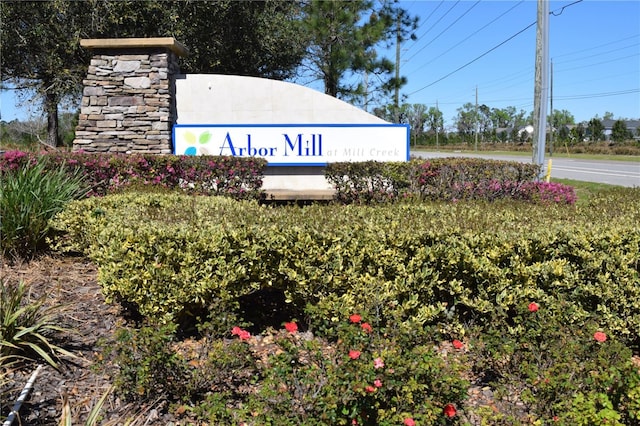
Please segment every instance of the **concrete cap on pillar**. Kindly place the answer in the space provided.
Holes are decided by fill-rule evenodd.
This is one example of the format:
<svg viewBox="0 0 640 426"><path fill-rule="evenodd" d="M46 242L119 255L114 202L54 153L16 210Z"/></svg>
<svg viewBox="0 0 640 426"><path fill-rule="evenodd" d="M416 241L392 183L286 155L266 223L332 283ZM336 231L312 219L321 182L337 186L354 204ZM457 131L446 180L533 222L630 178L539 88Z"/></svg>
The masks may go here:
<svg viewBox="0 0 640 426"><path fill-rule="evenodd" d="M184 45L177 41L172 37L157 37L153 38L118 38L96 39L80 39L80 46L91 49L124 49L147 48L165 48L173 52L179 56L184 56L188 55L188 50Z"/></svg>

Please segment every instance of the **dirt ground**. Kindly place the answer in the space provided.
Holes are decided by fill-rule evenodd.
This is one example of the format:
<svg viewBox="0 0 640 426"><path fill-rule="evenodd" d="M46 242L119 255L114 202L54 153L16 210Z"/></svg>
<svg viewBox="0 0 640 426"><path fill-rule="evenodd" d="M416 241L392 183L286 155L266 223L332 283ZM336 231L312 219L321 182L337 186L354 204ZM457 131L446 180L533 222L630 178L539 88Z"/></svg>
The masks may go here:
<svg viewBox="0 0 640 426"><path fill-rule="evenodd" d="M63 340L57 343L74 353L77 358L66 359L58 371L47 364L40 370L31 392L19 411L13 425L58 425L61 417L64 397L68 400L74 424L84 424L90 410L111 386L111 373L108 366L96 369L96 361L100 356L101 341L109 342L116 327L122 322L118 307L106 304L97 283L97 268L84 258L69 258L44 257L30 262L11 265L4 263L0 266L0 277L3 283L15 283L22 280L29 288L29 296L33 301L44 296L47 304L62 305L57 324L73 331L64 335ZM130 407L110 394L102 411L105 419L114 419L100 424L123 424L120 420L139 414L138 424L171 424L171 420L158 417L159 407ZM0 388L1 420L5 420L37 365L29 363L7 373L8 384Z"/></svg>
<svg viewBox="0 0 640 426"><path fill-rule="evenodd" d="M64 334L64 340L55 342L76 354L76 359L67 359L59 371L47 365L42 368L28 397L20 409L14 425L59 425L65 397L71 410L72 424L84 424L91 409L111 386L114 369L110 364L97 362L101 357L101 348L113 339L113 332L124 323L119 306L106 304L97 281L97 267L86 259L80 258L47 256L27 263L10 265L6 263L0 264L0 277L3 283L15 283L22 281L29 286L29 296L33 301L44 296L47 304L64 306L59 312L58 324L74 332ZM192 424L171 414L166 414L162 402L152 402L145 406L125 404L111 392L102 410L101 425L121 425L134 418L132 425L173 425ZM37 365L30 363L5 373L9 382L0 388L0 420L5 420ZM480 424L480 419L473 414L475 408L482 407L497 411L503 403L494 404L492 389L475 382L470 388L464 411L465 420L472 424ZM453 350L445 345L442 351Z"/></svg>

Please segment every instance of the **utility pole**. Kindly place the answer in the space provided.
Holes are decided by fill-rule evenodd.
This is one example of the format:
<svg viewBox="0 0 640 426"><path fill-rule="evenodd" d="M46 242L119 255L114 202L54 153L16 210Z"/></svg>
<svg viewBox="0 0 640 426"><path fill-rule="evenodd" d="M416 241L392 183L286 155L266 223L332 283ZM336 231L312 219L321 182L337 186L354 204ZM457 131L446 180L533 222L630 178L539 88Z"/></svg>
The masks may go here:
<svg viewBox="0 0 640 426"><path fill-rule="evenodd" d="M437 151L439 151L439 141L438 137L439 131L439 121L440 121L438 112L439 114L438 100L436 100L436 124L436 141Z"/></svg>
<svg viewBox="0 0 640 426"><path fill-rule="evenodd" d="M394 104L396 120L395 120L397 124L399 121L399 92L400 70L401 42L401 18L402 17L398 16L397 21L396 44L396 55L395 78L395 83Z"/></svg>
<svg viewBox="0 0 640 426"><path fill-rule="evenodd" d="M366 69L364 72L364 100L363 98L364 104L364 111L368 112L368 73Z"/></svg>
<svg viewBox="0 0 640 426"><path fill-rule="evenodd" d="M553 153L554 146L553 144L554 142L555 118L553 106L553 61L551 58L550 63L550 115L551 119L550 128L549 151L549 156L552 157Z"/></svg>
<svg viewBox="0 0 640 426"><path fill-rule="evenodd" d="M478 113L478 91L477 86L476 84L475 95L475 151L479 150L478 149L478 131L479 127L478 118L479 120Z"/></svg>
<svg viewBox="0 0 640 426"><path fill-rule="evenodd" d="M548 78L549 70L548 43L549 4L548 0L538 0L537 7L536 57L535 64L534 110L533 113L534 124L533 143L533 163L537 164L542 167L544 162L545 150L546 128L547 116ZM541 176L544 175L541 168Z"/></svg>

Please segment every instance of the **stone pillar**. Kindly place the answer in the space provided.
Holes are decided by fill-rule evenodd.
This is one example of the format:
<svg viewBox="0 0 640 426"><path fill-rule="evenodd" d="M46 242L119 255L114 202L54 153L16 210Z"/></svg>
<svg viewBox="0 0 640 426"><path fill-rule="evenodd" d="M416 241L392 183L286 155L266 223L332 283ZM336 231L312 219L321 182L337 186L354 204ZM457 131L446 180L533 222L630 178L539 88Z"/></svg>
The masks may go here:
<svg viewBox="0 0 640 426"><path fill-rule="evenodd" d="M142 153L165 154L172 153L172 127L176 119L175 96L175 75L179 73L177 58L187 54L186 48L172 38L82 39L80 45L94 51L85 81L80 114L73 144L73 151L123 153Z"/></svg>

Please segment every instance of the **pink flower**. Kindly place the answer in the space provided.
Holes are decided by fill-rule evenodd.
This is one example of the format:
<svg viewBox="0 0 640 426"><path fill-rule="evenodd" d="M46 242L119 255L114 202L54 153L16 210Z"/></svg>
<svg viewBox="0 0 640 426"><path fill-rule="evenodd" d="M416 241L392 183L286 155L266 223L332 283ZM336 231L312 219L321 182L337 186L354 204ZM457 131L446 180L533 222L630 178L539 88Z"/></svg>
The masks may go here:
<svg viewBox="0 0 640 426"><path fill-rule="evenodd" d="M384 363L382 359L378 357L379 358L374 359L374 368L376 369L383 368L385 364Z"/></svg>
<svg viewBox="0 0 640 426"><path fill-rule="evenodd" d="M287 331L291 333L295 333L298 329L296 322L285 322L284 326Z"/></svg>
<svg viewBox="0 0 640 426"><path fill-rule="evenodd" d="M234 335L239 335L242 330L240 327L236 326L234 326L231 331L231 334Z"/></svg>
<svg viewBox="0 0 640 426"><path fill-rule="evenodd" d="M446 404L443 410L445 416L451 418L455 416L456 414L456 409L454 405L450 403Z"/></svg>
<svg viewBox="0 0 640 426"><path fill-rule="evenodd" d="M366 332L368 333L372 332L372 328L370 324L365 322L361 324L361 328Z"/></svg>
<svg viewBox="0 0 640 426"><path fill-rule="evenodd" d="M365 391L368 393L372 393L376 391L376 389L372 386L369 385L365 387Z"/></svg>
<svg viewBox="0 0 640 426"><path fill-rule="evenodd" d="M359 314L352 314L349 318L350 322L353 323L357 323L361 322L362 318Z"/></svg>
<svg viewBox="0 0 640 426"><path fill-rule="evenodd" d="M361 352L356 350L350 350L349 353L349 357L353 360L355 360L359 358L361 354Z"/></svg>
<svg viewBox="0 0 640 426"><path fill-rule="evenodd" d="M376 379L375 381L374 379L374 385L377 389L378 388L382 387L382 381L380 379Z"/></svg>
<svg viewBox="0 0 640 426"><path fill-rule="evenodd" d="M531 312L537 312L539 309L539 305L537 303L533 302L531 302L528 306L528 310Z"/></svg>
<svg viewBox="0 0 640 426"><path fill-rule="evenodd" d="M404 423L405 426L415 426L416 423L415 422L412 418L405 418L403 423Z"/></svg>
<svg viewBox="0 0 640 426"><path fill-rule="evenodd" d="M607 340L607 336L605 333L598 331L599 332L595 332L593 336L596 341L601 343L606 341Z"/></svg>
<svg viewBox="0 0 640 426"><path fill-rule="evenodd" d="M464 345L460 340L454 339L452 342L453 347L458 350L463 348L464 346Z"/></svg>

